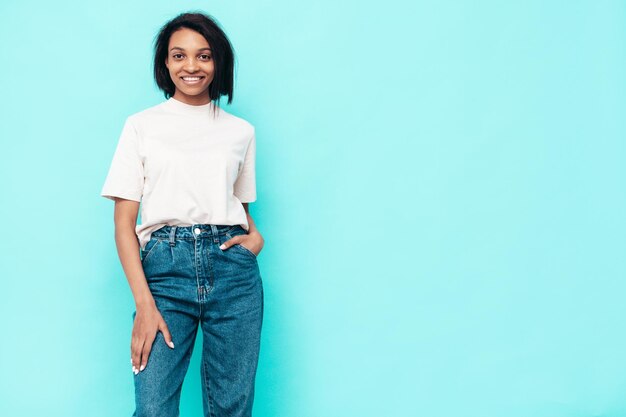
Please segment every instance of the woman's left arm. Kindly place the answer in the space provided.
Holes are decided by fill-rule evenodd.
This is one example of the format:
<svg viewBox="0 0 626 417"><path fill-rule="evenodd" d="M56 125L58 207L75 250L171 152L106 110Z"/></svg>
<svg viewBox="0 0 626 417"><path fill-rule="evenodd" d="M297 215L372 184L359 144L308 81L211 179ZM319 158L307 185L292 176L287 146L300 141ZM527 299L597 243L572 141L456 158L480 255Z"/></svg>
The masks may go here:
<svg viewBox="0 0 626 417"><path fill-rule="evenodd" d="M248 234L235 236L219 247L222 249L226 249L236 244L240 244L251 251L258 256L264 245L264 240L257 228L252 217L249 212L249 203L242 203L246 213L249 227Z"/></svg>

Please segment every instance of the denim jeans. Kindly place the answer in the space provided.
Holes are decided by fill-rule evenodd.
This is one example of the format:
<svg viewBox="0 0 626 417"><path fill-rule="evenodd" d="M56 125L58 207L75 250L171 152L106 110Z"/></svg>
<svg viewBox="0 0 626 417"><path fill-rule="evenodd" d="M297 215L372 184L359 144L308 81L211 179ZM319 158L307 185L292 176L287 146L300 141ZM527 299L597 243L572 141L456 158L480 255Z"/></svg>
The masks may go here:
<svg viewBox="0 0 626 417"><path fill-rule="evenodd" d="M158 308L170 331L175 348L167 347L162 332L158 331L145 369L134 376L136 408L133 417L157 416L162 417L178 417L181 389L190 361L199 324L202 330L203 343L201 362L201 376L204 417L251 417L263 314L263 287L256 256L253 252L238 244L223 250L218 247L232 237L248 233L242 226L196 224L191 226L165 226L153 232L150 240L141 252L141 260L148 285ZM132 315L134 321L136 314L135 310Z"/></svg>

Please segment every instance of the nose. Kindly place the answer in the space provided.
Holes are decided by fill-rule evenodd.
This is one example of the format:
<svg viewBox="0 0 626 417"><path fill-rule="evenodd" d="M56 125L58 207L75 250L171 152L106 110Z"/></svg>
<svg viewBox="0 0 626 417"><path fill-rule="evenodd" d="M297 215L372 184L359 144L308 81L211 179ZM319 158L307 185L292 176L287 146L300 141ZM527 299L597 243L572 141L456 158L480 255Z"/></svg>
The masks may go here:
<svg viewBox="0 0 626 417"><path fill-rule="evenodd" d="M185 63L185 70L188 72L193 73L198 67L198 65L196 61L193 57L190 57Z"/></svg>

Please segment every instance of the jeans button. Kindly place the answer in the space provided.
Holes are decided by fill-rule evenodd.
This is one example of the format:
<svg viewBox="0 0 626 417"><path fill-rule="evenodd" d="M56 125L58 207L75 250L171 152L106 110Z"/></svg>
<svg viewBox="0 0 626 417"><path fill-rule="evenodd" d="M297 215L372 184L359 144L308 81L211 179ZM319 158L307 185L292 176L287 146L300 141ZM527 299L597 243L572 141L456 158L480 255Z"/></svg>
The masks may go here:
<svg viewBox="0 0 626 417"><path fill-rule="evenodd" d="M195 228L194 231L195 234L198 235L202 232L201 231L200 228Z"/></svg>

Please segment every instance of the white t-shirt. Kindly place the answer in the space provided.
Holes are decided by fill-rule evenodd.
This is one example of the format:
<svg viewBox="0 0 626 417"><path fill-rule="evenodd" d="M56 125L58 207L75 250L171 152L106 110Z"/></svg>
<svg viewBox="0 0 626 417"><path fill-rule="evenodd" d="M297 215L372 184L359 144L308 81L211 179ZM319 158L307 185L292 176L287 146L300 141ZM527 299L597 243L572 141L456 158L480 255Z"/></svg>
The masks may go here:
<svg viewBox="0 0 626 417"><path fill-rule="evenodd" d="M141 202L141 224L136 226L136 233L142 250L149 240L152 232L165 225L188 226L199 224L240 225L249 231L246 213L242 203L256 201L255 166L256 143L254 126L245 120L229 113L212 103L196 106L184 103L172 97L163 102L127 117L107 176L100 195L110 199L116 197ZM214 117L213 108L217 111Z"/></svg>

